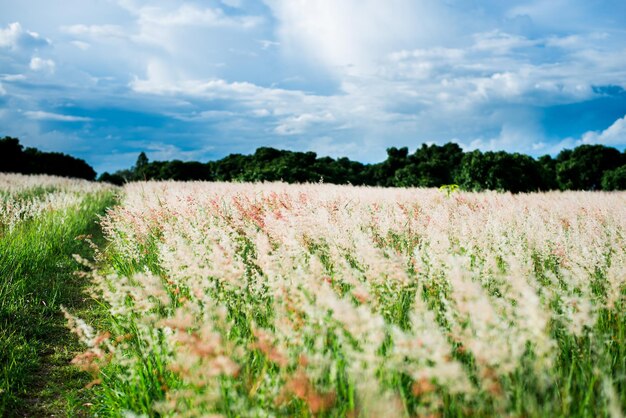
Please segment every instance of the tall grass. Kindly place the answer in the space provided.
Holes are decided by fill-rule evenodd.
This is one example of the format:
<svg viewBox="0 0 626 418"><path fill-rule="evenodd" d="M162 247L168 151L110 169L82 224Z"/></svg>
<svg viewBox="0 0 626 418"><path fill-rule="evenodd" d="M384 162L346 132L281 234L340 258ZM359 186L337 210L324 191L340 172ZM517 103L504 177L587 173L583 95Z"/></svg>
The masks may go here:
<svg viewBox="0 0 626 418"><path fill-rule="evenodd" d="M110 244L93 276L96 292L109 310L109 325L99 330L68 314L70 325L89 347L74 362L93 374L100 416L337 416L489 416L570 417L622 416L626 403L626 194L572 192L522 195L486 193L442 193L438 190L357 188L325 185L139 183L126 186L124 204L110 211L102 224Z"/></svg>
<svg viewBox="0 0 626 418"><path fill-rule="evenodd" d="M47 177L10 175L3 175L0 179L0 194L2 198L2 214L13 214L0 220L0 245L0 416L12 416L33 386L42 382L34 382L45 350L55 341L67 337L59 323L62 318L61 304L69 305L82 296L78 291L81 287L73 273L81 268L71 256L76 253L93 254L84 240L76 239L80 235L91 234L97 230L97 215L113 204L113 190L96 185Z"/></svg>

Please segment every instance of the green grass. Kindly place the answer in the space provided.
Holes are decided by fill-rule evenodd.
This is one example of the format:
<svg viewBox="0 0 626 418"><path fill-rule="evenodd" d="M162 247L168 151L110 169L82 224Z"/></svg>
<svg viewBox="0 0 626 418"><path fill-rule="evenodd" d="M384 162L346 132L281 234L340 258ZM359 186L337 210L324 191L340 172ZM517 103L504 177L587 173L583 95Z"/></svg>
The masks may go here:
<svg viewBox="0 0 626 418"><path fill-rule="evenodd" d="M483 390L471 398L447 393L445 388L438 388L444 400L441 410L444 417L487 416L555 417L588 417L611 416L610 403L622 410L626 407L626 306L622 302L611 309L602 309L594 327L577 337L568 332L563 325L555 321L551 325L552 335L558 346L558 355L552 370L548 371L549 381L540 380L534 368L532 347L516 370L498 381L503 399ZM126 357L145 360L134 362L132 368L111 363L102 370L103 384L98 388L97 409L100 416L116 416L126 411L155 416L154 404L166 399L166 391L186 386L179 377L167 371L167 351L159 352L158 346L146 347L135 323L140 317L111 318L107 327L115 335L131 335ZM303 402L296 400L277 408L273 399L264 397L253 382L280 381L279 370L258 351L250 351L239 375L235 377L222 377L219 384L220 394L216 412L232 417L242 416L234 411L234 402L239 402L235 410L242 411L241 399L246 399L250 411L270 411L269 415L309 417L311 413ZM244 348L254 341L250 334L253 324L271 323L270 304L247 292L230 294L216 286L212 297L228 307L228 321L236 324L226 338ZM353 410L355 385L345 374L344 348L330 331L325 350L336 360L334 371L329 371L323 380L337 395L336 407L315 416L347 416ZM131 278L135 272L150 271L161 276L165 283L168 279L159 266L158 255L151 239L140 248L141 259L133 260L116 251L114 246L108 247L106 269ZM407 416L418 416L421 397L412 395L412 378L398 373L386 375L382 371L380 377L388 389L400 394ZM415 289L409 287L402 292L392 291L386 301L386 321L403 326L410 313ZM436 287L424 288L423 295L427 302L440 301L442 296ZM456 357L469 370L476 370L472 356L456 353ZM558 275L558 267L546 261L537 260L541 271L551 270ZM174 301L172 306L162 308L172 312L179 306ZM400 248L411 248L411 242L401 242ZM324 255L312 250L324 263ZM197 405L196 413L200 415L203 405ZM133 375L131 381L119 377ZM435 312L439 307L434 303L431 307ZM598 282L606 279L599 273ZM240 251L245 260L245 247ZM397 242L387 244L394 249ZM196 397L202 397L201 392L195 392ZM613 394L609 394L608 386L612 387ZM406 297L392 297L405 293ZM333 266L327 266L331 275ZM253 259L249 267L254 268Z"/></svg>
<svg viewBox="0 0 626 418"><path fill-rule="evenodd" d="M60 211L48 212L38 218L21 222L15 229L0 237L0 416L22 415L37 416L64 413L69 416L80 415L75 407L82 405L80 390L90 378L68 364L78 350L79 344L64 326L66 322L60 310L61 304L94 321L97 314L90 307L83 292L86 280L73 274L82 268L73 259L73 254L80 254L86 257L92 256L93 252L85 241L76 239L80 235L93 235L96 240L99 233L96 217L115 202L112 192L87 195L79 206Z"/></svg>

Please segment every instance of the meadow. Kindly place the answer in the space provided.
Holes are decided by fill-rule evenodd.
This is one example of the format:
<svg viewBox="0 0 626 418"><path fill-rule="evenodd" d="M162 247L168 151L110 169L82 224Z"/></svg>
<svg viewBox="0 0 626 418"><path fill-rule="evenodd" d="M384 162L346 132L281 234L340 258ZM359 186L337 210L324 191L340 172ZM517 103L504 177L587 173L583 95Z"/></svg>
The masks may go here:
<svg viewBox="0 0 626 418"><path fill-rule="evenodd" d="M73 362L92 374L95 399L93 413L99 416L254 417L290 416L377 417L435 416L621 417L626 405L626 193L556 192L536 194L472 193L426 189L394 189L322 185L147 182L126 184L121 202L101 220L108 246L83 264L92 269L93 293L109 311L103 327L95 328L71 313L66 313L70 325L88 347Z"/></svg>
<svg viewBox="0 0 626 418"><path fill-rule="evenodd" d="M49 378L49 374L35 372L47 361L41 354L56 337L55 350L64 350L74 372L64 369L56 381L62 389L49 397L65 397L64 406L50 405L68 416L137 417L460 417L470 416L577 417L622 417L626 406L626 192L473 193L447 190L359 187L317 184L169 182L135 182L118 189L47 177L1 176L0 251L0 327L0 413L10 415L34 386L33 380ZM82 341L82 348L65 335L57 326L65 323Z"/></svg>
<svg viewBox="0 0 626 418"><path fill-rule="evenodd" d="M81 180L71 180L48 176L30 176L0 173L0 416L48 416L58 410L71 411L68 385L82 387L89 380L65 366L72 358L71 348L75 352L79 347L65 330L65 320L60 310L62 304L74 309L81 301L84 278L79 280L73 273L80 267L73 259L74 252L93 257L93 252L83 238L98 233L98 213L103 214L106 207L113 205L115 192L112 187Z"/></svg>

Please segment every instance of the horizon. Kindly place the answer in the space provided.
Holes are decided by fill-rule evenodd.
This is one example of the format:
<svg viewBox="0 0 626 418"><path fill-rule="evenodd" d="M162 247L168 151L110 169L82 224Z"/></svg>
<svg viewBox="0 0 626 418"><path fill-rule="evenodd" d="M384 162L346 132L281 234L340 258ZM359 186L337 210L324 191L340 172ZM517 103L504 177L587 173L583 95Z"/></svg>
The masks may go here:
<svg viewBox="0 0 626 418"><path fill-rule="evenodd" d="M341 158L348 158L352 161L368 166L384 163L389 157L386 152L383 159L366 162L351 159L344 156L335 156L323 155L313 151L297 151L286 149L275 148L266 146L260 146L255 149L248 152L237 153L233 153L211 159L199 160L188 159L184 160L175 158L167 159L151 159L145 151L139 151L137 156L129 166L119 168L114 171L104 171L98 172L88 161L74 155L65 153L63 154L73 158L79 158L83 161L96 172L96 177L106 174L115 174L122 171L132 170L140 156L143 153L150 163L154 162L159 163L176 161L195 162L206 164L218 162L231 155L253 156L261 148L268 148L286 152L311 152L315 153L317 159L328 157L337 160ZM484 153L489 152L505 152L511 154L518 153L514 151L510 152L505 150L499 150L495 149L486 151L482 151L478 148L469 150L464 149L458 144L454 142L448 142L459 146L464 154L476 150L480 151ZM424 145L431 147L432 145L441 146L446 144L423 143L414 148L407 147L409 156L419 150ZM545 154L538 156L522 153L522 155L527 155L536 160L543 156L548 155L554 159L560 152L553 154ZM580 145L607 145L601 144L578 144L576 148L570 149L564 147L561 151L575 149ZM621 149L618 147L611 147L622 153L626 153L626 148ZM28 148L17 138L13 138L18 140L24 149ZM51 152L58 152L56 151L46 151L34 148L36 151ZM0 137L0 140L8 137ZM399 149L404 147L395 147Z"/></svg>
<svg viewBox="0 0 626 418"><path fill-rule="evenodd" d="M15 4L0 4L0 122L4 128L0 135L17 137L24 146L72 155L84 159L99 173L131 167L142 150L150 160L214 161L232 153L251 154L260 147L316 152L318 156L345 157L365 163L383 161L386 147L408 147L411 152L422 144L458 143L464 150L520 152L535 157L584 144L603 144L623 151L626 146L626 2L603 0L592 3L576 0L498 2L494 0L459 1L347 0L343 2L299 0L146 1L142 0L66 1L63 13L44 0L28 0Z"/></svg>

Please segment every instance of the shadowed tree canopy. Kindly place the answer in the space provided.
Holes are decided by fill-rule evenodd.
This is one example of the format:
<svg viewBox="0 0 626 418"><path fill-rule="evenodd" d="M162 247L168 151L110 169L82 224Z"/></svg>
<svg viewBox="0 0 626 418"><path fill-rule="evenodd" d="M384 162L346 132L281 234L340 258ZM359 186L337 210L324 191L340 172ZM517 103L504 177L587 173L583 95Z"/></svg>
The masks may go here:
<svg viewBox="0 0 626 418"><path fill-rule="evenodd" d="M319 157L313 152L297 152L266 147L259 148L251 155L231 154L221 159L205 163L174 161L149 161L144 152L140 153L136 163L131 169L119 171L113 174L104 173L99 180L119 184L133 180L156 179L222 181L284 181L290 183L317 182L322 181L327 183L397 187L437 187L454 183L466 190L489 190L509 191L514 193L535 191L576 189L591 190L601 188L605 190L623 190L625 155L614 148L598 145L584 145L571 150L564 150L555 158L545 155L537 159L520 153L471 151L466 153L455 142L442 145L423 144L411 154L407 147L391 147L387 149L387 159L377 164L364 164L344 158Z"/></svg>
<svg viewBox="0 0 626 418"><path fill-rule="evenodd" d="M463 156L463 150L456 144L452 143L448 143L442 146L436 145L428 145L424 144L408 157L408 163L401 168L395 171L393 184L396 186L413 187L438 187L442 185L455 183L455 178L458 174L459 166Z"/></svg>
<svg viewBox="0 0 626 418"><path fill-rule="evenodd" d="M68 177L80 178L90 180L95 180L96 176L94 169L83 160L65 154L54 152L43 152L33 148L24 148L19 142L18 138L6 137L0 140L0 172L10 172L28 174L45 174Z"/></svg>
<svg viewBox="0 0 626 418"><path fill-rule="evenodd" d="M465 190L496 190L516 193L551 190L626 190L626 152L602 145L582 145L570 150L563 150L554 158L546 154L536 159L520 153L470 151L465 153L455 142L442 145L423 144L410 154L408 147L391 147L387 149L387 158L380 163L365 164L345 158L318 157L315 152L300 152L261 147L251 155L231 154L217 161L201 162L176 160L170 161L150 161L144 152L140 153L133 167L113 173L103 172L98 180L120 185L126 182L154 179L184 181L198 180L211 181L282 181L290 183L321 182L329 183L394 187L438 187L455 183ZM30 174L48 174L94 180L96 173L85 161L61 153L43 152L33 148L24 148L16 138L6 137L0 140L0 171Z"/></svg>
<svg viewBox="0 0 626 418"><path fill-rule="evenodd" d="M602 189L607 191L620 190L626 190L626 165L622 165L621 167L611 170L605 172L602 178Z"/></svg>
<svg viewBox="0 0 626 418"><path fill-rule="evenodd" d="M581 190L592 190L601 189L602 185L602 179L605 172L613 170L625 164L624 157L617 149L600 145L582 145L572 150L564 150L557 156L556 173L557 180L562 189Z"/></svg>

